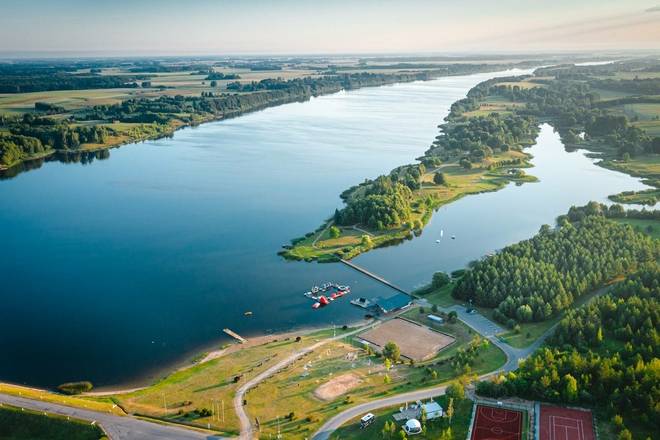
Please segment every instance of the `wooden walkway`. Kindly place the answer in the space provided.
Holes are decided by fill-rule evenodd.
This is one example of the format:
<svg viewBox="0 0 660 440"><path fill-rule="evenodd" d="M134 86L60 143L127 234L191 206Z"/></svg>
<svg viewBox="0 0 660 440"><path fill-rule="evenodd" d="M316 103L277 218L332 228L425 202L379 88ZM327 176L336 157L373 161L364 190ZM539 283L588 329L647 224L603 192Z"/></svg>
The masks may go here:
<svg viewBox="0 0 660 440"><path fill-rule="evenodd" d="M236 339L241 343L246 343L247 341L246 339L242 337L238 334L231 330L227 328L226 328L222 330L230 336Z"/></svg>
<svg viewBox="0 0 660 440"><path fill-rule="evenodd" d="M378 275L371 272L347 260L341 259L340 261L346 265L364 274L373 279L382 283L391 288L407 295L412 296L409 292L383 278Z"/></svg>

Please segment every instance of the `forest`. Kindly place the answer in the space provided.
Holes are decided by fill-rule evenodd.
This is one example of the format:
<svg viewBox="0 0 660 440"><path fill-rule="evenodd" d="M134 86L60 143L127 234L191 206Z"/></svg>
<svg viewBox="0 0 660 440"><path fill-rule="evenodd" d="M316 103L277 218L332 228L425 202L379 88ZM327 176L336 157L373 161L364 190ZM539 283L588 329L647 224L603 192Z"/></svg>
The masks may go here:
<svg viewBox="0 0 660 440"><path fill-rule="evenodd" d="M494 308L493 317L511 328L518 322L542 321L569 307L577 298L600 287L618 276L632 272L642 263L655 261L660 255L660 244L651 238L634 230L629 226L610 222L604 215L602 206L594 202L583 209L561 217L556 228L544 225L536 236L530 239L508 246L498 253L474 264L457 283L453 293L456 298L473 301L476 305Z"/></svg>
<svg viewBox="0 0 660 440"><path fill-rule="evenodd" d="M10 127L9 134L0 134L0 165L8 166L21 160L40 155L51 150L75 150L85 143L105 143L109 134L109 130L102 126L73 126L66 121L58 121L50 118L37 116L27 113L23 117L9 120L5 119L5 124Z"/></svg>
<svg viewBox="0 0 660 440"><path fill-rule="evenodd" d="M495 380L480 382L477 387L478 394L492 397L511 396L515 395L531 399L567 404L595 406L606 413L606 417L611 418L619 431L640 429L635 438L643 438L649 433L660 432L660 336L657 329L660 324L660 270L655 262L644 266L613 287L609 293L593 300L581 308L569 311L559 324L555 333L544 348L540 349L521 364L519 369ZM631 438L630 431L619 438Z"/></svg>
<svg viewBox="0 0 660 440"><path fill-rule="evenodd" d="M516 110L516 114L541 118L552 118L564 141L568 144L578 144L583 140L578 136L582 131L586 140L596 140L604 145L615 148L620 158L647 153L660 154L660 137L650 135L641 129L631 124L626 116L613 113L611 108L624 103L658 102L650 96L660 94L660 81L656 79L603 79L592 75L601 75L627 71L638 64L632 63L619 64L614 62L612 65L579 67L571 66L537 69L533 78L541 87L524 88L510 85L497 85L492 81L480 85L474 99L465 101L459 110L465 111L471 109L469 103L474 101L479 97L490 95L499 96L514 102L524 102L525 106ZM641 95L609 100L602 100L600 94L601 89ZM555 79L546 79L547 75L555 75ZM530 77L519 77L516 81L524 80Z"/></svg>
<svg viewBox="0 0 660 440"><path fill-rule="evenodd" d="M459 157L475 162L480 162L486 157L492 156L494 151L506 151L510 149L521 150L523 146L533 143L538 133L539 129L537 122L530 117L515 115L502 115L498 113L492 113L486 116L474 117L462 122L454 121L446 123L441 126L442 132L436 139L432 147L426 152L426 157L438 157L444 161Z"/></svg>

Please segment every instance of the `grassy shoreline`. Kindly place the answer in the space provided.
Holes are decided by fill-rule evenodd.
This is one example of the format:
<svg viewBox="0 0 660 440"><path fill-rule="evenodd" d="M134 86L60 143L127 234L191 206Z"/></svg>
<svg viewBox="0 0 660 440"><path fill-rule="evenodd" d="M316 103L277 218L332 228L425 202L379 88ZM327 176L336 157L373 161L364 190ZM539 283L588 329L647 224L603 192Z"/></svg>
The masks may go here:
<svg viewBox="0 0 660 440"><path fill-rule="evenodd" d="M538 178L523 173L519 175L510 175L502 170L507 166L497 166L498 163L513 160L520 160L515 168L523 169L532 168L531 155L520 151L512 150L495 155L485 160L480 164L470 169L465 169L455 161L445 163L424 173L420 178L421 182L420 188L413 192L413 212L412 219L404 225L379 231L360 224L339 227L341 234L336 237L330 236L329 227L335 223L330 218L314 232L293 241L292 246L279 252L285 259L324 262L337 262L340 258L351 259L369 250L398 243L420 234L431 218L434 212L443 206L456 201L466 196L497 191L512 183L519 184L537 182ZM440 185L433 183L433 176L438 171L446 175L447 183ZM370 236L370 242L364 243L364 235Z"/></svg>

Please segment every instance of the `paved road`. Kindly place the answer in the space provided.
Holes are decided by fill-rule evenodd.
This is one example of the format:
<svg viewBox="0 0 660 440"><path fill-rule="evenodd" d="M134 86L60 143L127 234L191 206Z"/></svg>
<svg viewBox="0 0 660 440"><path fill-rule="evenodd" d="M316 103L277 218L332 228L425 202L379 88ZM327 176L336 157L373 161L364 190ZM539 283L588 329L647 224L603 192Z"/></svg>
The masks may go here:
<svg viewBox="0 0 660 440"><path fill-rule="evenodd" d="M393 396L369 402L350 408L338 414L326 422L314 435L313 440L327 440L332 433L351 419L382 408L419 400L428 399L445 393L446 385L434 387ZM518 368L518 363L536 350L555 329L556 325L550 328L530 346L522 349L512 347L496 338L493 333L485 336L505 353L508 360L502 368L478 377L482 379L497 373L513 371ZM466 316L469 321L462 321L479 333L484 328L489 334L492 327L483 320L490 322L487 318L476 314L459 313L459 320Z"/></svg>
<svg viewBox="0 0 660 440"><path fill-rule="evenodd" d="M196 431L170 425L159 424L138 419L128 416L123 417L87 410L36 400L4 394L0 394L0 403L28 409L62 415L84 420L95 421L105 430L111 440L150 440L154 439L173 440L188 440L221 439L221 437L213 436Z"/></svg>
<svg viewBox="0 0 660 440"><path fill-rule="evenodd" d="M454 305L443 310L447 312L454 311L457 313L459 319L467 324L480 334L486 337L493 336L505 331L500 326L479 313L467 313L466 308L460 305Z"/></svg>

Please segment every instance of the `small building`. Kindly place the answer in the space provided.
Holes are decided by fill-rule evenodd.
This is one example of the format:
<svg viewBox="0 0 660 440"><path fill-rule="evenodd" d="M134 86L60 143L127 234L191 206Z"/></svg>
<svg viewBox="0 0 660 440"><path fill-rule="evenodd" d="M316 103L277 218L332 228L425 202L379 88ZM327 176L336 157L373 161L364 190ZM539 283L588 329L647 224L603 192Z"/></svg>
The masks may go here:
<svg viewBox="0 0 660 440"><path fill-rule="evenodd" d="M410 296L402 293L399 293L392 296L385 298L376 298L372 300L372 302L379 313L385 314L400 310L403 310L411 306L412 300Z"/></svg>
<svg viewBox="0 0 660 440"><path fill-rule="evenodd" d="M422 409L426 414L427 420L431 420L443 417L444 412L442 407L436 402L432 401L421 405Z"/></svg>
<svg viewBox="0 0 660 440"><path fill-rule="evenodd" d="M421 423L416 419L409 419L403 426L404 431L409 435L413 435L421 433L422 431Z"/></svg>

